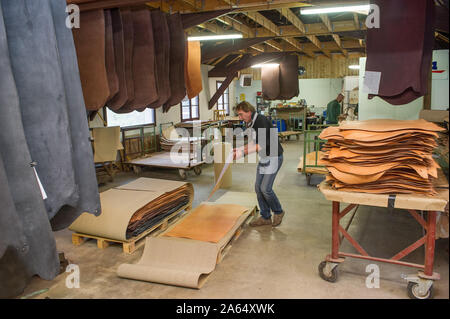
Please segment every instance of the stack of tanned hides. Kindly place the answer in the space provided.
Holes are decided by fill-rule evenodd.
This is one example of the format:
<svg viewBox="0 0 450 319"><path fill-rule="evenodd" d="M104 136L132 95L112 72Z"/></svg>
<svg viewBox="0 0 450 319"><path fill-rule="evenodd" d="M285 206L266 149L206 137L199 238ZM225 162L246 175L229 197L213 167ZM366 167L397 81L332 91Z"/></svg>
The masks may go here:
<svg viewBox="0 0 450 319"><path fill-rule="evenodd" d="M318 163L326 166L330 173L327 177L327 181L336 189L344 191L383 194L417 194L432 195L437 194L432 183L437 176L437 170L438 166L432 157L433 150L437 145L436 140L438 132L444 130L433 123L423 120L403 121L382 119L378 120L344 122L338 127L329 127L322 132L319 137L328 140L323 149L325 157Z"/></svg>
<svg viewBox="0 0 450 319"><path fill-rule="evenodd" d="M182 209L191 205L194 195L193 184L166 180L146 178L140 178L135 181L119 187L108 190L100 194L100 199L102 206L102 214L97 217L86 214L81 215L68 229L80 233L118 240L126 240L137 236L158 223L168 216Z"/></svg>
<svg viewBox="0 0 450 319"><path fill-rule="evenodd" d="M187 56L185 56L186 44L181 15L177 13L170 15L157 10L120 8L121 9L101 9L80 12L80 28L74 28L73 33L76 47L81 80L85 102L87 110L96 111L105 106L117 113L128 113L136 110L143 111L147 108L157 108L164 106L163 111L167 112L171 106L179 104L186 95L185 68ZM197 62L196 69L200 70L200 61L189 62L191 66Z"/></svg>
<svg viewBox="0 0 450 319"><path fill-rule="evenodd" d="M184 134L178 134L177 130L173 125L161 131L162 133L160 139L161 150L166 151L172 151L174 146L177 146L176 150L179 152L183 150L188 150L193 151L195 146L194 144L202 140L202 137L193 137L188 135L189 133L186 129Z"/></svg>

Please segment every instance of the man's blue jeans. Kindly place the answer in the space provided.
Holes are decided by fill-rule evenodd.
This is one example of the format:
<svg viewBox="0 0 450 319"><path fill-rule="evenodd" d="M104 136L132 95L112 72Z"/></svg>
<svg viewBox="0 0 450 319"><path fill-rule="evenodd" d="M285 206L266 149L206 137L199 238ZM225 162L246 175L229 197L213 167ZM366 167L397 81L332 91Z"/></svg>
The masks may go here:
<svg viewBox="0 0 450 319"><path fill-rule="evenodd" d="M270 166L272 166L269 170L267 165L263 164L260 162L257 167L257 174L255 184L255 189L259 206L261 216L266 219L269 219L271 216L271 211L275 214L281 214L283 210L279 201L277 197L272 188L274 181L279 170L283 162L283 155L280 155L276 161L276 157L274 161Z"/></svg>

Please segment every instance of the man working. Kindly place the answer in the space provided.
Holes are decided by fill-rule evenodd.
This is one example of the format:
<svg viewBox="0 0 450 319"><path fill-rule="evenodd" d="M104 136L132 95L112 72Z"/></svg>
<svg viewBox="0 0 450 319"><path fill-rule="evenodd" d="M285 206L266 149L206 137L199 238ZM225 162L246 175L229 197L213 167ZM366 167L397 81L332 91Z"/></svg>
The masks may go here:
<svg viewBox="0 0 450 319"><path fill-rule="evenodd" d="M258 226L267 225L278 226L282 221L284 214L285 214L277 197L272 188L276 176L283 162L283 149L278 141L278 135L277 130L265 116L258 114L253 106L249 103L245 101L240 103L236 107L236 111L240 119L245 121L247 128L251 130L253 138L249 138L249 143L241 148L233 149L233 159L238 159L250 153L258 152L259 158L259 162L257 168L257 174L255 184L255 188L261 216L253 220L249 226ZM274 214L272 222L271 210Z"/></svg>
<svg viewBox="0 0 450 319"><path fill-rule="evenodd" d="M328 103L327 108L327 114L326 118L327 124L338 124L338 118L341 113L341 104L340 104L343 100L344 99L344 95L340 92L336 99Z"/></svg>

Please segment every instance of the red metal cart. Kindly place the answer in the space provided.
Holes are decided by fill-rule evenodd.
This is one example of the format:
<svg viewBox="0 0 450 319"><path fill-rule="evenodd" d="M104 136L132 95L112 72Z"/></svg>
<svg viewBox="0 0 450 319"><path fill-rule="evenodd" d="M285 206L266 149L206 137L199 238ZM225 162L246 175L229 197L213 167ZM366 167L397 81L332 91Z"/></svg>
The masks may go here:
<svg viewBox="0 0 450 319"><path fill-rule="evenodd" d="M411 275L404 277L408 283L407 289L409 297L417 299L428 299L433 297L433 282L441 278L438 273L433 272L436 222L436 213L444 210L449 200L448 182L447 187L438 188L438 195L433 197L414 195L387 195L345 192L334 190L323 181L319 186L319 190L324 194L327 199L332 201L332 245L331 254L326 256L325 260L319 264L319 275L326 281L333 282L337 281L337 266L344 261L346 257L365 259L421 269L417 275ZM389 259L370 256L347 231L353 218L353 216L345 229L339 224L342 218L353 210L355 214L359 205L363 205L406 209L421 225L427 234ZM426 248L424 264L418 264L401 261L400 260L422 245ZM347 253L338 250L344 237L360 254ZM427 211L427 216L426 220L419 215L418 210ZM343 209L340 209L340 202L350 204Z"/></svg>

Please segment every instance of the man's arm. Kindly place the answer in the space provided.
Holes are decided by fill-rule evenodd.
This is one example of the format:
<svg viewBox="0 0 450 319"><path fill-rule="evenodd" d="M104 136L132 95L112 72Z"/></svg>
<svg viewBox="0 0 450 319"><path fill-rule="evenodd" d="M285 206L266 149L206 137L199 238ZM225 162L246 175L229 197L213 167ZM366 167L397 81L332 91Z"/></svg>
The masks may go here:
<svg viewBox="0 0 450 319"><path fill-rule="evenodd" d="M242 147L233 149L233 159L238 159L244 157L244 156L255 152L259 152L261 148L258 144L251 142Z"/></svg>

